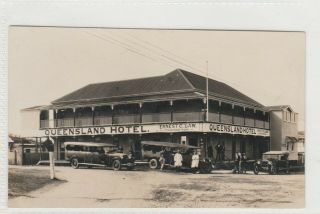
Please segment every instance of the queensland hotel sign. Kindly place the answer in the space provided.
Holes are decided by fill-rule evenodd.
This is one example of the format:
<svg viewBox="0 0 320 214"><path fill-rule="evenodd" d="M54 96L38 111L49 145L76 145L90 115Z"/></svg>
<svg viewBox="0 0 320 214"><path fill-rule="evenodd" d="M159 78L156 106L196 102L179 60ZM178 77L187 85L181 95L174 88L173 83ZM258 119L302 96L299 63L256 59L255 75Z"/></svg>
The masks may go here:
<svg viewBox="0 0 320 214"><path fill-rule="evenodd" d="M109 126L99 127L86 127L64 128L59 128L45 129L43 133L47 136L68 136L91 135L101 135L108 134L106 135L129 134L134 134L157 133L166 133L183 132L187 132L224 133L244 135L263 136L270 136L269 130L248 127L228 125L223 124L209 123L168 123L166 124L160 124L138 125Z"/></svg>

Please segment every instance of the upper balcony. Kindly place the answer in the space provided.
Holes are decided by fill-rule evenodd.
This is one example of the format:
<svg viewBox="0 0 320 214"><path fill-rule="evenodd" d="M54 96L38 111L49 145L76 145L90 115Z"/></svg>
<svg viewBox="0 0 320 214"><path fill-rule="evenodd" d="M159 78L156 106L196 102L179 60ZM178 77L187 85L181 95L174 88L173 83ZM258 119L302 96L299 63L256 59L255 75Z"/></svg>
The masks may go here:
<svg viewBox="0 0 320 214"><path fill-rule="evenodd" d="M205 104L194 101L178 101L180 102L166 103L157 102L159 103L133 104L124 105L117 107L109 106L90 108L92 107L87 107L79 109L67 109L54 111L54 119L48 119L42 115L40 122L40 129L59 127L63 128L72 127L104 126L111 125L144 124L164 123L185 122L206 122L204 121L226 124L260 128L265 129L269 129L269 115L260 111L241 107L224 104L210 103L208 117L206 120Z"/></svg>

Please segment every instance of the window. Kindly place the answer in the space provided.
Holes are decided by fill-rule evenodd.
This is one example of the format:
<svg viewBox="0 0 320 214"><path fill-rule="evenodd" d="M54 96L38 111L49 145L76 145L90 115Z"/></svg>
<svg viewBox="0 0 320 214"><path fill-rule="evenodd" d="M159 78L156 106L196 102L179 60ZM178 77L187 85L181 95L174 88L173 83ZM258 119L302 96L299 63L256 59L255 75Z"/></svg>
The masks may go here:
<svg viewBox="0 0 320 214"><path fill-rule="evenodd" d="M89 151L92 152L97 152L97 150L98 152L97 147L89 147Z"/></svg>
<svg viewBox="0 0 320 214"><path fill-rule="evenodd" d="M74 145L67 145L66 148L66 150L71 151L83 151L83 147L82 146Z"/></svg>
<svg viewBox="0 0 320 214"><path fill-rule="evenodd" d="M118 149L117 146L113 146L115 147L103 147L104 151L107 153L114 151L116 151Z"/></svg>
<svg viewBox="0 0 320 214"><path fill-rule="evenodd" d="M152 151L152 153L156 153L161 151L161 147L160 146L148 145L144 145L143 148L145 151Z"/></svg>
<svg viewBox="0 0 320 214"><path fill-rule="evenodd" d="M291 149L293 152L294 148L294 143L291 143Z"/></svg>

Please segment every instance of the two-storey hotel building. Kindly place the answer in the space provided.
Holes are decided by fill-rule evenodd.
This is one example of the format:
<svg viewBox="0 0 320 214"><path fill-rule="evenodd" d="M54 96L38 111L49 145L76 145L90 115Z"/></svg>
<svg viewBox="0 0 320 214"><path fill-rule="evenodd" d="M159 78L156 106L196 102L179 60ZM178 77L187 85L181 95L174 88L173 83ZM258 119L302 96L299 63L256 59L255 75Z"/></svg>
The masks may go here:
<svg viewBox="0 0 320 214"><path fill-rule="evenodd" d="M54 101L49 106L41 107L40 112L39 127L43 137L49 137L54 144L54 151L58 160L64 159L64 141L85 141L106 142L121 145L125 152L134 151L138 160L141 149L141 141L157 141L189 144L201 147L203 156L214 159L216 155L215 146L219 143L225 146L225 159L234 159L235 152L245 152L249 158L258 158L262 152L268 151L270 146L269 113L264 106L224 83L212 79L208 79L208 94L206 88L206 78L184 70L178 69L165 75L153 77L92 84L85 86Z"/></svg>

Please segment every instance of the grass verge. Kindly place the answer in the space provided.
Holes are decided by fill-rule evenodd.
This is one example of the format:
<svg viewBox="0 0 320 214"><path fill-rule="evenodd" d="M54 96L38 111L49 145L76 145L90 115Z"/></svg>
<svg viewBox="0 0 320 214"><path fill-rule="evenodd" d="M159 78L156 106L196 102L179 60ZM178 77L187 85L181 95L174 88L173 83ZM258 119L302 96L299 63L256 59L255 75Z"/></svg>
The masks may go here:
<svg viewBox="0 0 320 214"><path fill-rule="evenodd" d="M47 169L32 169L25 167L27 168L9 168L8 179L8 194L9 198L20 196L33 197L27 194L30 192L39 189L47 185L58 184L66 182L66 181L61 180L57 179L51 180L50 177L49 170Z"/></svg>

